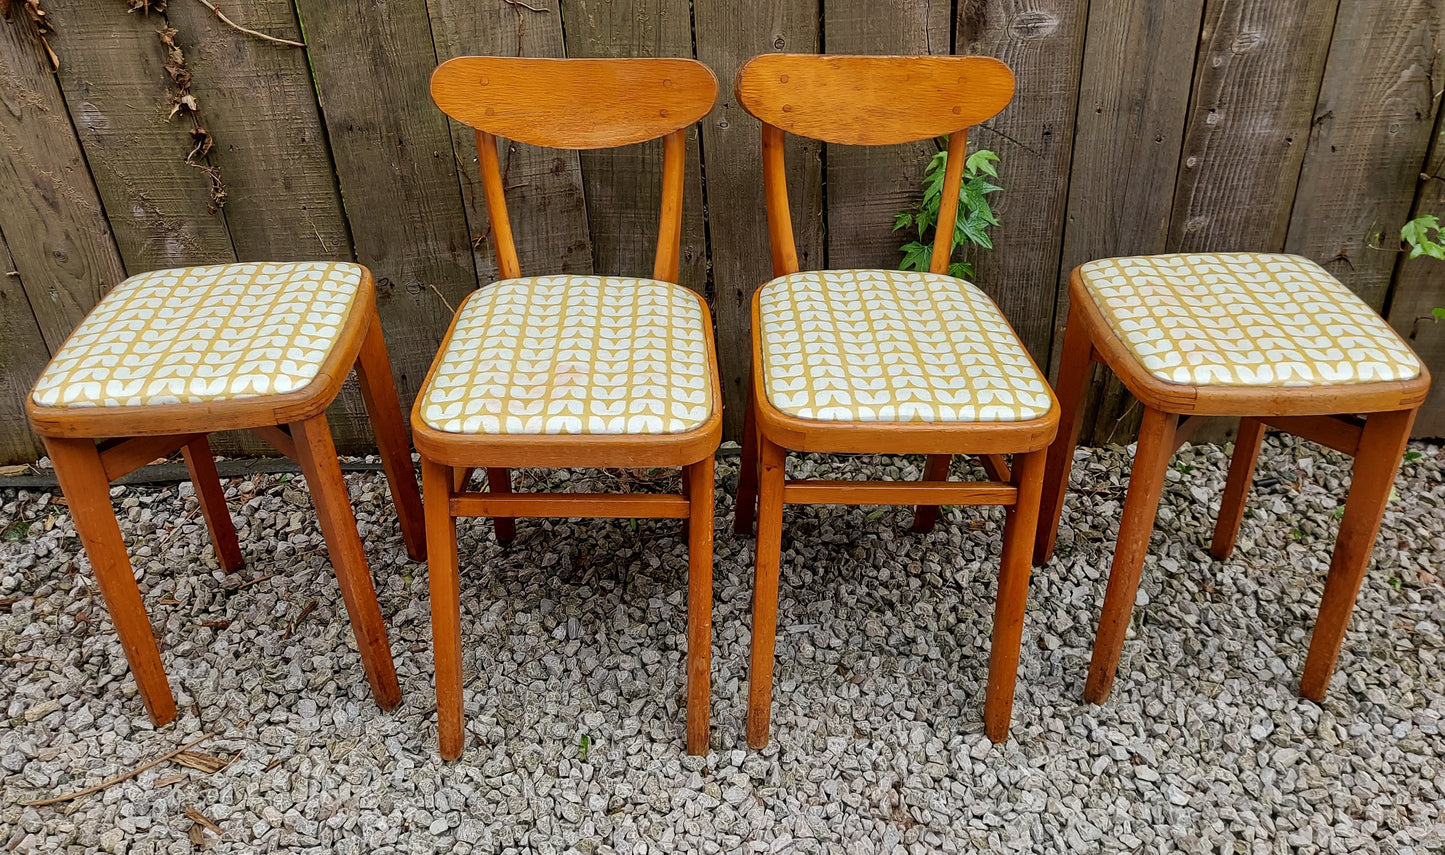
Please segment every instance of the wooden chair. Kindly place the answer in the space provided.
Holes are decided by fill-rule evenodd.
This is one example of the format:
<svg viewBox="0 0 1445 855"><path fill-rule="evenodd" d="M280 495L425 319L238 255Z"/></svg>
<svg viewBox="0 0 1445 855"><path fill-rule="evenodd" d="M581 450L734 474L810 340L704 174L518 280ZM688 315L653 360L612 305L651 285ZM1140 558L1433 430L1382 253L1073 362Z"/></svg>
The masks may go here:
<svg viewBox="0 0 1445 855"><path fill-rule="evenodd" d="M752 366L735 523L737 533L750 532L755 504L758 516L748 731L748 744L760 749L768 739L784 503L917 504L915 529L929 530L941 505L1003 505L1008 507L985 707L985 728L991 740L1002 741L1008 732L1046 445L1054 436L1059 410L1046 380L995 305L975 286L947 275L968 128L1002 111L1013 95L1014 79L1006 65L989 58L763 55L744 64L736 78L737 101L762 123L763 166L774 279L757 291L752 304ZM785 185L784 132L845 145L897 144L949 134L948 159L930 273L850 269L800 274ZM928 454L923 482L786 481L784 463L787 451ZM975 483L948 482L952 454L982 455L992 481ZM1014 453L1012 470L1000 455Z"/></svg>
<svg viewBox="0 0 1445 855"><path fill-rule="evenodd" d="M109 495L110 482L178 449L182 451L220 564L229 572L241 568L243 557L206 436L213 431L248 429L300 464L319 516L373 695L383 710L396 706L400 693L381 614L325 413L351 369L356 370L396 505L408 552L415 561L426 558L422 509L394 383L376 311L372 275L363 267L343 262L240 263L158 271L130 277L107 294L67 340L41 375L26 406L31 424L42 437L151 720L158 726L172 721L177 713Z"/></svg>
<svg viewBox="0 0 1445 855"><path fill-rule="evenodd" d="M429 565L441 756L454 760L464 748L459 580L455 536L456 517L493 516L499 541L510 541L517 517L682 518L689 542L687 693L687 751L696 755L707 751L711 637L714 455L721 438L721 403L709 309L699 295L678 285L686 129L712 109L717 83L705 65L686 59L534 59L460 57L441 64L432 76L432 97L443 112L475 129L492 238L502 280L475 293L459 308L412 411L413 436L423 459L423 483L431 559ZM664 155L660 225L652 279L593 276L521 277L499 171L496 135L553 149L610 148L663 137ZM683 467L682 495L512 493L509 467ZM486 468L489 493L472 492L466 487L474 468Z"/></svg>
<svg viewBox="0 0 1445 855"><path fill-rule="evenodd" d="M1098 260L1076 267L1070 278L1071 299L1058 385L1063 410L1059 436L1049 451L1036 564L1052 556L1081 417L1083 397L1094 362L1104 362L1144 406L1143 420L1085 692L1088 701L1103 703L1114 679L1170 457L1208 416L1242 416L1210 551L1222 561L1233 549L1265 427L1275 427L1354 456L1353 478L1299 690L1302 696L1318 701L1324 697L1416 412L1430 387L1429 373L1411 350L1376 313L1314 262L1291 255L1243 253L1162 255Z"/></svg>

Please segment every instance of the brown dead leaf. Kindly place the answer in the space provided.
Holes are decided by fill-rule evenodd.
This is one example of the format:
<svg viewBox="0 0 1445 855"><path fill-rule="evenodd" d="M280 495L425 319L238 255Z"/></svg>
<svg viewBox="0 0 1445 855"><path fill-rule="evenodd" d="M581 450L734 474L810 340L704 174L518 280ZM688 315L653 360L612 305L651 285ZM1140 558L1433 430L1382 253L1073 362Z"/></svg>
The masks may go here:
<svg viewBox="0 0 1445 855"><path fill-rule="evenodd" d="M1420 570L1418 573L1419 580L1422 586L1431 585L1438 585L1441 581L1440 577L1428 571Z"/></svg>
<svg viewBox="0 0 1445 855"><path fill-rule="evenodd" d="M159 779L154 783L153 788L162 788L186 781L189 777L189 773L182 773L180 774L172 775Z"/></svg>
<svg viewBox="0 0 1445 855"><path fill-rule="evenodd" d="M28 464L18 464L14 465L8 465L0 466L0 476L13 476L25 474L30 468Z"/></svg>
<svg viewBox="0 0 1445 855"><path fill-rule="evenodd" d="M195 849L203 849L205 845L204 831L201 825L193 823L189 830L189 837Z"/></svg>
<svg viewBox="0 0 1445 855"><path fill-rule="evenodd" d="M185 751L172 758L175 763L209 774L213 774L225 768L230 763L214 755L193 751Z"/></svg>
<svg viewBox="0 0 1445 855"><path fill-rule="evenodd" d="M200 825L212 831L218 835L222 833L222 829L194 806L188 806L185 812L185 815Z"/></svg>

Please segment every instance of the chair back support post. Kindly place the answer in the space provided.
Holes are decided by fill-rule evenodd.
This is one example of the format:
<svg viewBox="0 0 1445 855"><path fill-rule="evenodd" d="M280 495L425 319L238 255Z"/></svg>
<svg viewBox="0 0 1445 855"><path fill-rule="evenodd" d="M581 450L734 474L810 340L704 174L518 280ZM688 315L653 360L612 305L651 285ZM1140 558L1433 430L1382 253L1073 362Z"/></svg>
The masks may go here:
<svg viewBox="0 0 1445 855"><path fill-rule="evenodd" d="M762 125L763 172L765 191L765 199L770 235L770 244L774 276L781 276L797 272L799 267L788 199L785 164L785 132L780 128L765 121Z"/></svg>
<svg viewBox="0 0 1445 855"><path fill-rule="evenodd" d="M685 176L685 157L686 139L684 130L679 129L663 136L664 156L658 236L653 274L654 279L677 283L679 277L682 216Z"/></svg>
<svg viewBox="0 0 1445 855"><path fill-rule="evenodd" d="M967 137L967 127L950 134L944 180L929 271L936 274L948 274L953 246L953 240L956 224L961 178L964 166Z"/></svg>
<svg viewBox="0 0 1445 855"><path fill-rule="evenodd" d="M476 141L484 195L488 212L492 239L500 278L505 279L520 277L520 267L506 207L504 186L500 168L496 137L485 131L476 129Z"/></svg>

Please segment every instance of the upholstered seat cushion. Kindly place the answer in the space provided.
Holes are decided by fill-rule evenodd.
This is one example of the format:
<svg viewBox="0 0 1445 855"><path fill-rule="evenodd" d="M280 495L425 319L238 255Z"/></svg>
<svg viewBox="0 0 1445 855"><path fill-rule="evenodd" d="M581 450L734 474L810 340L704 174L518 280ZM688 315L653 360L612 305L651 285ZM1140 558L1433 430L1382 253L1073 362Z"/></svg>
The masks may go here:
<svg viewBox="0 0 1445 855"><path fill-rule="evenodd" d="M47 407L116 407L208 402L259 397L299 391L312 382L338 340L362 281L363 268L353 264L321 262L245 263L155 271L127 278L105 296L70 336L40 377L32 393L34 403Z"/></svg>
<svg viewBox="0 0 1445 855"><path fill-rule="evenodd" d="M759 297L762 373L768 401L781 412L801 419L858 422L1018 422L1044 417L1054 404L1048 384L997 307L981 290L964 281L944 275L886 270L835 270L794 273L766 283Z"/></svg>
<svg viewBox="0 0 1445 855"><path fill-rule="evenodd" d="M1151 375L1165 382L1184 385L1260 387L1323 386L1412 379L1420 375L1421 363L1407 345L1375 311L1316 263L1301 257L1282 254L1241 253L1237 254L1179 254L1105 259L1089 262L1078 269L1083 284L1119 340Z"/></svg>
<svg viewBox="0 0 1445 855"><path fill-rule="evenodd" d="M658 280L574 275L507 279L474 292L460 308L452 331L420 396L419 417L429 428L452 434L586 434L601 435L686 433L703 425L711 417L713 398L705 309L698 296L680 286Z"/></svg>

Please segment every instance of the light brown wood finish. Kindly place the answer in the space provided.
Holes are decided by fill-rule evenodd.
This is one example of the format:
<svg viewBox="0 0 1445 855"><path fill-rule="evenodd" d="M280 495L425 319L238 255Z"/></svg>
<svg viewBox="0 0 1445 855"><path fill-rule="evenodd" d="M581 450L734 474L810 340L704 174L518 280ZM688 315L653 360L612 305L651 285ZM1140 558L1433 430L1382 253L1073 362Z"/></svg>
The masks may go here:
<svg viewBox="0 0 1445 855"><path fill-rule="evenodd" d="M1094 361L1104 362L1144 406L1143 421L1085 690L1085 699L1101 704L1109 694L1117 669L1169 460L1182 436L1206 416L1240 416L1242 421L1210 552L1218 558L1227 558L1235 542L1263 432L1268 424L1356 456L1354 476L1300 689L1301 695L1319 701L1326 691L1383 512L1416 413L1431 384L1427 369L1412 380L1311 387L1200 387L1165 383L1152 376L1119 340L1085 288L1077 268L1071 277L1071 301L1058 386L1063 404L1060 434L1049 451L1045 476L1042 530L1036 543L1035 564L1051 558L1072 461L1089 368Z"/></svg>
<svg viewBox="0 0 1445 855"><path fill-rule="evenodd" d="M783 510L786 503L875 504L916 504L918 530L931 528L941 504L987 504L1010 506L999 614L1008 624L998 631L987 701L990 739L1006 740L1024 603L1043 472L1042 454L1054 436L1059 414L1055 402L1044 417L1017 423L878 423L813 421L787 416L768 402L763 370L759 291L752 307L752 367L735 528L740 534L751 528L754 487L759 491L752 648L747 736L750 745L759 749L768 742ZM894 57L762 55L741 67L735 83L738 102L761 121L765 196L775 276L794 272L799 268L785 178L784 131L833 142L868 145L901 143L948 133L949 152L932 267L936 274L948 270L968 126L994 115L1007 104L1013 90L1013 75L1001 62L977 57ZM923 453L931 456L922 482L786 481L783 468L787 450L876 453ZM1019 454L1023 460L1011 477L999 458L988 461L989 470L1009 476L1007 481L963 483L946 481L951 454ZM919 97L905 106L895 96L905 88Z"/></svg>
<svg viewBox="0 0 1445 855"><path fill-rule="evenodd" d="M80 408L40 407L27 397L27 415L51 453L53 465L152 721L159 726L175 718L175 708L110 500L109 481L181 448L221 565L228 570L240 568L243 558L207 438L209 431L248 429L301 464L324 534L373 695L383 710L394 707L401 698L383 622L325 412L353 366L358 373L410 554L425 555L419 499L399 407L381 336L370 271L364 271L359 291L337 341L314 381L298 392L201 404Z"/></svg>
<svg viewBox="0 0 1445 855"><path fill-rule="evenodd" d="M1007 509L992 635L984 716L986 734L994 742L1006 741L1010 726L1026 601L1043 480L1046 451L1040 450L1020 455L1015 463L1013 474L1018 497Z"/></svg>
<svg viewBox="0 0 1445 855"><path fill-rule="evenodd" d="M953 455L935 454L928 456L923 477L924 482L938 482L947 481ZM913 530L918 533L927 533L933 530L939 516L939 505L920 505L915 508Z"/></svg>
<svg viewBox="0 0 1445 855"><path fill-rule="evenodd" d="M459 584L455 538L456 516L493 516L499 542L513 538L515 517L666 518L683 519L690 552L686 747L690 754L705 754L708 748L711 623L713 456L721 439L721 389L707 305L695 294L703 313L712 396L712 412L701 426L685 433L658 435L466 435L441 432L423 422L420 401L411 416L414 439L424 461L428 539L433 554L431 593L437 671L439 746L443 759L456 759L464 747L463 699L461 690ZM604 148L663 138L664 155L657 243L651 277L677 283L681 264L687 129L709 110L716 97L716 81L706 67L689 59L543 60L500 57L459 57L442 64L433 75L433 98L444 112L476 129L480 167L500 276L520 276L494 133L553 148ZM681 495L512 493L508 467L600 467L685 466L684 491ZM465 472L487 467L489 491L468 492ZM457 329L455 317L439 349L444 353ZM434 361L423 387L429 386L438 362Z"/></svg>

